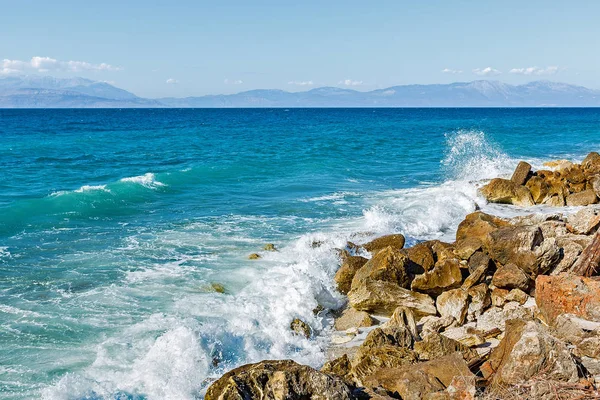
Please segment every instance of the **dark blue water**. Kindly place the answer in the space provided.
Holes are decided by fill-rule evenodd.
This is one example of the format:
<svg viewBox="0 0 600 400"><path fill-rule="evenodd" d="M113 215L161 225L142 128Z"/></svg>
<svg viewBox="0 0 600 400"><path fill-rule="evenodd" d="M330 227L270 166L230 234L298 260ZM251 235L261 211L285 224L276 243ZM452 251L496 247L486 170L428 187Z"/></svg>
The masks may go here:
<svg viewBox="0 0 600 400"><path fill-rule="evenodd" d="M336 268L334 248L350 239L361 241L374 234L401 231L412 241L433 237L450 237L457 223L480 202L475 189L481 179L509 173L520 158L538 165L552 158L582 159L587 152L600 148L600 109L289 109L169 110L0 110L0 398L114 398L116 394L151 399L200 397L207 379L239 364L266 358L289 358L316 365L322 362L330 321L311 312L318 303L334 307L344 302L330 280ZM319 335L312 341L289 334L289 321L296 316L307 320ZM281 251L270 254L261 250L265 243L275 243ZM224 284L227 293L215 293L210 284ZM264 258L250 262L246 256L257 251ZM315 239L325 244L317 249L310 246Z"/></svg>

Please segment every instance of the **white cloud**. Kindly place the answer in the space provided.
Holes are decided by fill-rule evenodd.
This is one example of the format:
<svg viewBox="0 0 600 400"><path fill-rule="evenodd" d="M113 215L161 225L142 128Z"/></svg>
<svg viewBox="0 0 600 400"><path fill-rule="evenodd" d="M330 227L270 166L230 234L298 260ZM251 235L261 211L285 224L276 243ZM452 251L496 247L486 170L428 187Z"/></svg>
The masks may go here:
<svg viewBox="0 0 600 400"><path fill-rule="evenodd" d="M446 68L441 71L441 72L449 74L462 74L463 72L462 70L458 70Z"/></svg>
<svg viewBox="0 0 600 400"><path fill-rule="evenodd" d="M289 85L306 86L310 86L314 85L313 81L311 80L307 81L289 81L288 83Z"/></svg>
<svg viewBox="0 0 600 400"><path fill-rule="evenodd" d="M225 79L224 82L226 84L239 85L243 83L243 81L241 80L235 80Z"/></svg>
<svg viewBox="0 0 600 400"><path fill-rule="evenodd" d="M482 69L480 68L476 68L471 71L477 75L484 76L492 76L501 74L501 71L498 70L491 67L487 67Z"/></svg>
<svg viewBox="0 0 600 400"><path fill-rule="evenodd" d="M68 72L95 71L118 71L123 69L106 63L97 64L81 61L61 61L48 57L33 56L30 61L12 60L6 59L2 60L2 68L0 69L0 73L7 74L32 72L47 72L51 71Z"/></svg>
<svg viewBox="0 0 600 400"><path fill-rule="evenodd" d="M359 86L363 84L363 81L352 80L350 79L346 79L341 81L337 84L348 86Z"/></svg>
<svg viewBox="0 0 600 400"><path fill-rule="evenodd" d="M549 66L545 68L541 68L533 66L535 67L519 68L512 68L509 72L513 74L530 75L551 75L555 74L559 72L559 66Z"/></svg>
<svg viewBox="0 0 600 400"><path fill-rule="evenodd" d="M170 78L166 80L166 83L169 84L178 84L179 82L179 81L173 78Z"/></svg>

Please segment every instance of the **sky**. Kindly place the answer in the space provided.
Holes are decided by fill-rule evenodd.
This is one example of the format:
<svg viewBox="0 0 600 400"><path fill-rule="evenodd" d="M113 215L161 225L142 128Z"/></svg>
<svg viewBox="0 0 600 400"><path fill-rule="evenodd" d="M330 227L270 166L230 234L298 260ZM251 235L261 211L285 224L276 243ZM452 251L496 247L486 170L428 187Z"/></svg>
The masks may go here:
<svg viewBox="0 0 600 400"><path fill-rule="evenodd" d="M239 92L258 88L298 91L324 86L345 87L363 91L405 84L422 84L491 79L516 84L543 79L570 83L600 89L600 1L591 0L581 1L480 1L440 0L418 1L347 1L223 0L217 1L189 0L108 0L98 1L66 0L0 0L0 76L30 74L70 77L77 76L108 82L144 97L180 97Z"/></svg>

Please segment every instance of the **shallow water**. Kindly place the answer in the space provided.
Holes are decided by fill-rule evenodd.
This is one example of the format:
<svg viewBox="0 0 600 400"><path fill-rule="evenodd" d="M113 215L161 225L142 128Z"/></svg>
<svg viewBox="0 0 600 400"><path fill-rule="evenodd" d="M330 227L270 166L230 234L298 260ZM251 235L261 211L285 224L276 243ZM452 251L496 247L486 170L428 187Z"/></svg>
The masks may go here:
<svg viewBox="0 0 600 400"><path fill-rule="evenodd" d="M506 207L485 205L475 192L480 180L510 173L520 158L538 166L552 158L582 159L588 151L600 149L600 109L327 109L187 110L0 110L0 399L128 399L201 398L207 381L240 364L268 358L289 358L318 367L322 362L331 322L326 316L311 313L318 304L335 308L345 301L335 290L331 280L337 266L334 248L343 246L347 239L360 242L382 233L403 232L410 243L429 238L452 239L457 223L478 205L504 216L518 211ZM288 324L297 316L309 322L317 334L313 341L291 335ZM275 243L280 251L271 253L260 251L265 243ZM222 295L211 290L211 283L221 283L227 291ZM264 256L255 262L246 258L253 251ZM314 249L312 241L324 242Z"/></svg>

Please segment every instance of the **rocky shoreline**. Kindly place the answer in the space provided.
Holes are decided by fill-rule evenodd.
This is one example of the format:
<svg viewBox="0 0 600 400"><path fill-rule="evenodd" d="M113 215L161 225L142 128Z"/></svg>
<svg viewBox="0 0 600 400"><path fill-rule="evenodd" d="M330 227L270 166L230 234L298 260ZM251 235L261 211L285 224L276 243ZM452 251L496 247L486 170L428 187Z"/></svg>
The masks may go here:
<svg viewBox="0 0 600 400"><path fill-rule="evenodd" d="M340 266L335 278L339 291L349 298L345 310L332 310L337 316L328 361L320 371L288 360L266 361L242 366L225 374L208 388L206 400L262 399L600 399L600 272L600 204L600 154L591 152L580 165L561 160L547 165L548 169L535 171L525 162L519 163L511 179L495 178L479 190L486 201L517 206L582 206L575 212L564 213L558 208L547 214L535 214L507 219L477 211L469 215L459 224L453 244L431 239L407 248L402 234L384 236L362 245L350 244L339 250ZM289 326L299 334L310 337L312 328L297 318Z"/></svg>

